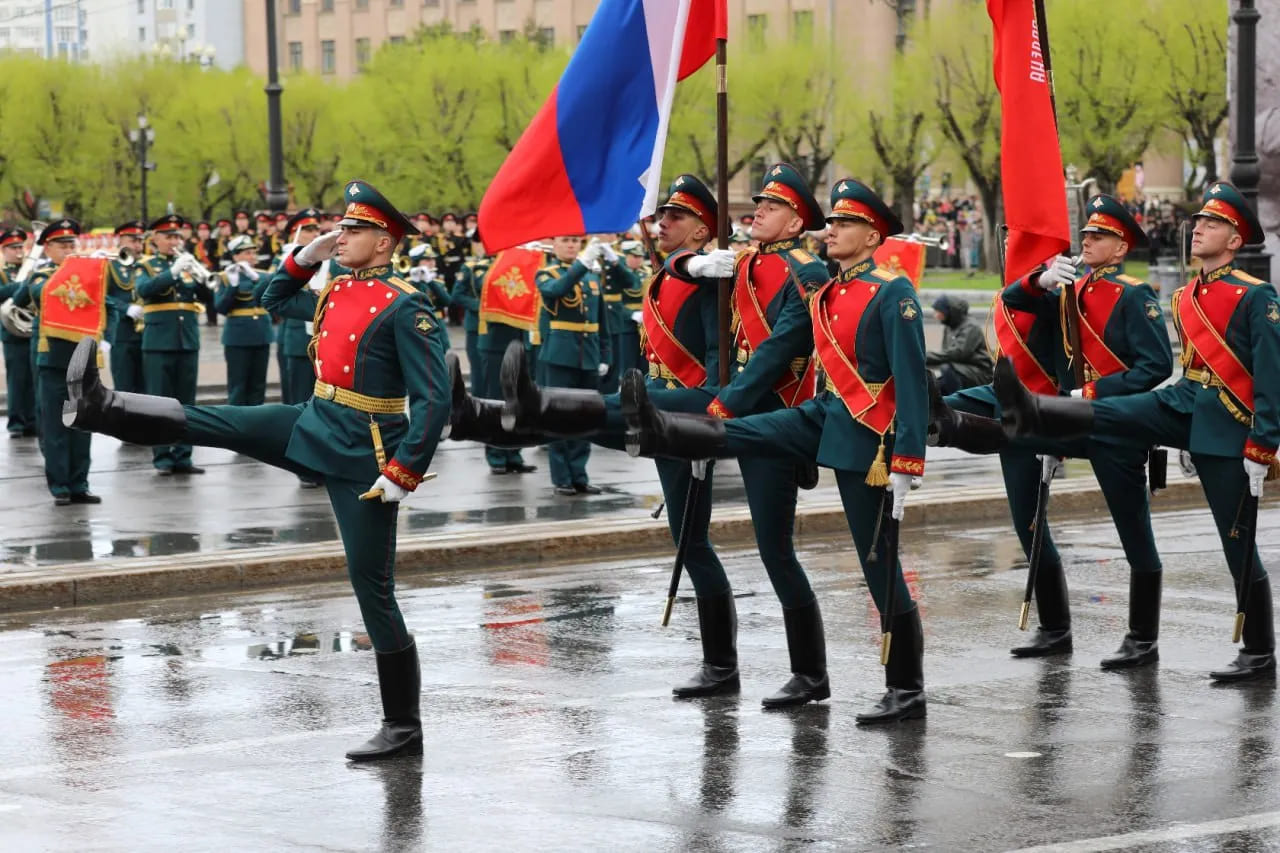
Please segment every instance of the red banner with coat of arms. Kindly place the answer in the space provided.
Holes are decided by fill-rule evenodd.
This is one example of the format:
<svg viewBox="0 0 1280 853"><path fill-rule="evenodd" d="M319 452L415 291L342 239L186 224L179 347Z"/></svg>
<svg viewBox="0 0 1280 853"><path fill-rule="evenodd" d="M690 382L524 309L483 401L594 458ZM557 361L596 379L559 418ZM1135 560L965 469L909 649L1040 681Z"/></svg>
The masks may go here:
<svg viewBox="0 0 1280 853"><path fill-rule="evenodd" d="M55 338L76 342L86 337L98 337L104 332L107 320L107 259L77 256L66 259L44 284L41 290L39 331L42 338Z"/></svg>
<svg viewBox="0 0 1280 853"><path fill-rule="evenodd" d="M501 252L485 277L481 290L479 312L480 332L484 333L489 321L536 332L536 328L540 299L536 284L537 271L545 264L545 254L542 250L518 248Z"/></svg>
<svg viewBox="0 0 1280 853"><path fill-rule="evenodd" d="M907 277L918 290L924 270L926 258L924 243L893 237L887 237L874 254L874 259L878 267L898 275Z"/></svg>

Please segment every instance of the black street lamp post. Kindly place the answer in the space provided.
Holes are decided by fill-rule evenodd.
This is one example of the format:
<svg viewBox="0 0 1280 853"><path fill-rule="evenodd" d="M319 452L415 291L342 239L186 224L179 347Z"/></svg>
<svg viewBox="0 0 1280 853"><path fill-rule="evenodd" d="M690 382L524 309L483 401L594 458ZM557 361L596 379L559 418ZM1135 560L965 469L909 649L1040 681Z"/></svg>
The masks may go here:
<svg viewBox="0 0 1280 853"><path fill-rule="evenodd" d="M1236 26L1235 99L1235 126L1233 158L1230 173L1230 180L1257 211L1258 187L1261 175L1255 139L1256 87L1256 29L1260 14L1255 7L1255 0L1239 0L1237 8L1231 17ZM1263 236L1259 235L1258 241L1243 248L1236 256L1236 265L1251 275L1266 281L1270 280L1270 255L1262 250Z"/></svg>
<svg viewBox="0 0 1280 853"><path fill-rule="evenodd" d="M147 160L148 150L155 140L155 131L149 124L147 116L140 112L137 116L137 128L129 131L129 139L134 146L140 172L141 206L141 218L145 228L148 222L147 179L148 172L156 168L156 164Z"/></svg>
<svg viewBox="0 0 1280 853"><path fill-rule="evenodd" d="M288 191L284 179L283 153L280 102L282 87L278 77L277 25L275 0L265 0L268 61L268 82L265 88L268 110L269 152L269 179L266 189L266 205L270 211L284 211L288 204Z"/></svg>

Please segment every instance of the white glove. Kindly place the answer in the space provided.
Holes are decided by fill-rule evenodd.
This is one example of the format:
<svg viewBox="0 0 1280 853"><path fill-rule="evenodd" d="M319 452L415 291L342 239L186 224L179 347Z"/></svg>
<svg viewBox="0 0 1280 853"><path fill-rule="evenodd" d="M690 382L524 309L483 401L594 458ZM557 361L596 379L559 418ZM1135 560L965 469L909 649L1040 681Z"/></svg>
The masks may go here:
<svg viewBox="0 0 1280 853"><path fill-rule="evenodd" d="M601 244L601 251L606 261L611 264L617 264L619 260L619 256L610 244Z"/></svg>
<svg viewBox="0 0 1280 853"><path fill-rule="evenodd" d="M732 276L734 272L736 254L731 250L714 249L706 254L690 258L686 265L687 272L690 277L711 278L726 278Z"/></svg>
<svg viewBox="0 0 1280 853"><path fill-rule="evenodd" d="M246 261L242 261L237 265L245 276L251 281L255 282L259 280L259 273L254 269L250 263Z"/></svg>
<svg viewBox="0 0 1280 853"><path fill-rule="evenodd" d="M397 503L407 498L410 492L390 480L384 476L379 476L373 485L371 486L370 491L381 491L380 501L384 503Z"/></svg>
<svg viewBox="0 0 1280 853"><path fill-rule="evenodd" d="M1042 467L1041 474L1041 482L1050 482L1055 478L1062 467L1063 463L1061 459L1051 454L1045 455L1037 455Z"/></svg>
<svg viewBox="0 0 1280 853"><path fill-rule="evenodd" d="M1190 451L1184 450L1180 450L1178 456L1178 464L1184 476L1189 478L1197 476L1197 470L1193 461Z"/></svg>
<svg viewBox="0 0 1280 853"><path fill-rule="evenodd" d="M228 267L225 273L227 284L233 289L238 288L241 270L238 264Z"/></svg>
<svg viewBox="0 0 1280 853"><path fill-rule="evenodd" d="M1269 467L1267 464L1259 463L1245 457L1243 461L1244 468L1248 481L1250 494L1257 499L1262 497L1264 481L1267 475Z"/></svg>
<svg viewBox="0 0 1280 853"><path fill-rule="evenodd" d="M137 320L143 318L145 312L142 306L138 304L130 304L126 310L126 315L131 319Z"/></svg>
<svg viewBox="0 0 1280 853"><path fill-rule="evenodd" d="M905 513L905 505L908 492L919 487L922 482L921 478L905 473L894 472L889 475L890 483L889 488L893 496L892 517L896 520L901 521Z"/></svg>
<svg viewBox="0 0 1280 853"><path fill-rule="evenodd" d="M185 271L191 269L196 265L193 257L184 254L171 264L169 270L171 274L176 277L181 275Z"/></svg>
<svg viewBox="0 0 1280 853"><path fill-rule="evenodd" d="M423 277L427 269L423 267L412 267L409 272L409 278L411 282L419 282L424 280Z"/></svg>
<svg viewBox="0 0 1280 853"><path fill-rule="evenodd" d="M111 349L111 344L109 340L104 339L100 341L98 349L104 355L109 354Z"/></svg>
<svg viewBox="0 0 1280 853"><path fill-rule="evenodd" d="M436 270L429 268L423 268L422 279L425 282L430 282L436 280L437 276Z"/></svg>
<svg viewBox="0 0 1280 853"><path fill-rule="evenodd" d="M598 375L603 378L609 371L610 367L607 363L601 362L598 366Z"/></svg>
<svg viewBox="0 0 1280 853"><path fill-rule="evenodd" d="M1041 273L1036 283L1038 287L1044 290L1051 290L1061 285L1074 282L1077 275L1076 267L1068 257L1060 255L1050 260L1045 271Z"/></svg>
<svg viewBox="0 0 1280 853"><path fill-rule="evenodd" d="M1075 388L1070 391L1070 396L1073 398L1083 398L1083 388Z"/></svg>
<svg viewBox="0 0 1280 853"><path fill-rule="evenodd" d="M631 320L638 325L643 325L643 311L633 311L631 315Z"/></svg>
<svg viewBox="0 0 1280 853"><path fill-rule="evenodd" d="M333 257L336 253L337 248L336 244L342 232L333 230L317 237L297 252L294 258L298 265L306 267L318 265L323 261Z"/></svg>
<svg viewBox="0 0 1280 853"><path fill-rule="evenodd" d="M598 263L602 253L602 245L592 240L579 254L577 258L583 265L593 269L598 267Z"/></svg>

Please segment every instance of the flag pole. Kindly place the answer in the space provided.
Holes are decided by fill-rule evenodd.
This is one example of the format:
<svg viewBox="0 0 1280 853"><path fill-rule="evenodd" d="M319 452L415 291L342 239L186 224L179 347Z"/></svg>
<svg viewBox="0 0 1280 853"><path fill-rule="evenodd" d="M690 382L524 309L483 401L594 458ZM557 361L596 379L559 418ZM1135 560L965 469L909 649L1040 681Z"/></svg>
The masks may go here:
<svg viewBox="0 0 1280 853"><path fill-rule="evenodd" d="M716 38L716 123L717 145L716 150L717 172L717 248L729 249L728 148L727 38ZM727 277L718 281L718 321L719 383L722 388L729 383L730 344L730 321L731 313L730 296L732 280Z"/></svg>

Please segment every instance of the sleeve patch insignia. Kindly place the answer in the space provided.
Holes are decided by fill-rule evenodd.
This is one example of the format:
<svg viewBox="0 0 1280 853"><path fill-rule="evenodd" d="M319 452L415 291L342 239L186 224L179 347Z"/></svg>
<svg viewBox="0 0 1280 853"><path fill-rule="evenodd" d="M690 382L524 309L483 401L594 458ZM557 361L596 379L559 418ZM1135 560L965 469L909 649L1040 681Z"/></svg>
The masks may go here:
<svg viewBox="0 0 1280 853"><path fill-rule="evenodd" d="M1265 315L1268 321L1274 325L1280 325L1280 305L1274 300L1270 300L1265 311Z"/></svg>
<svg viewBox="0 0 1280 853"><path fill-rule="evenodd" d="M1158 320L1162 316L1158 302L1149 300L1145 302L1145 312L1147 317L1151 320Z"/></svg>
<svg viewBox="0 0 1280 853"><path fill-rule="evenodd" d="M415 313L414 320L414 325L417 330L425 335L429 335L433 330L435 326L435 322L429 312L420 312Z"/></svg>
<svg viewBox="0 0 1280 853"><path fill-rule="evenodd" d="M899 306L901 317L909 321L917 319L920 315L920 310L915 299L911 298L905 298L900 301Z"/></svg>

